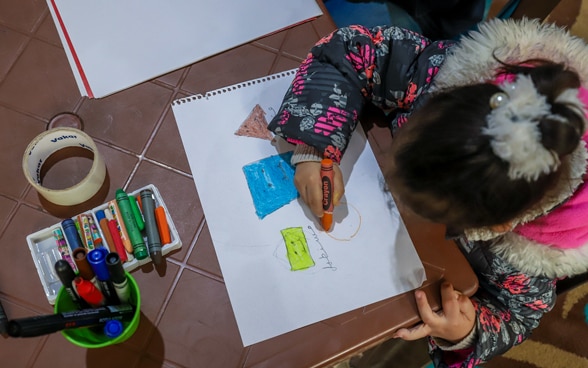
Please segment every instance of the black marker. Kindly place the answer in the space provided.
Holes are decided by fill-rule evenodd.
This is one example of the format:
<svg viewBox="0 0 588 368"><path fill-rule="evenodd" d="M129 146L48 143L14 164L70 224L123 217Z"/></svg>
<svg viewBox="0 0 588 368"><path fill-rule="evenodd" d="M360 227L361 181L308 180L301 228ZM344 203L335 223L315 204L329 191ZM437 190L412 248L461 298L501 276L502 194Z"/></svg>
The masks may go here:
<svg viewBox="0 0 588 368"><path fill-rule="evenodd" d="M76 276L75 272L69 263L65 260L61 259L56 262L54 266L56 273L62 284L65 290L74 302L79 309L88 308L89 306L84 300L80 298L76 290L75 290L73 282Z"/></svg>
<svg viewBox="0 0 588 368"><path fill-rule="evenodd" d="M130 298L130 287L128 284L128 280L121 262L120 257L116 252L110 252L106 257L106 263L112 284L114 285L114 289L121 303L128 303Z"/></svg>
<svg viewBox="0 0 588 368"><path fill-rule="evenodd" d="M119 320L128 321L132 319L134 312L134 307L130 305L126 304L125 305L111 306L72 311L10 320L7 325L7 330L10 337L34 337L52 333L66 329L91 326L104 324L106 321L115 319Z"/></svg>

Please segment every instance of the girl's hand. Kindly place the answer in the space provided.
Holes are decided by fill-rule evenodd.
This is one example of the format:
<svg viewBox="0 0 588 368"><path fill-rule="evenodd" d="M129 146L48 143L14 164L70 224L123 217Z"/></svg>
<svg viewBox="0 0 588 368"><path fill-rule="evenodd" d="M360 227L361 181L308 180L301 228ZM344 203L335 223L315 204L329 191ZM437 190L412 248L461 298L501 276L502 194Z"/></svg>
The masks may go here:
<svg viewBox="0 0 588 368"><path fill-rule="evenodd" d="M322 217L324 212L322 204L323 196L321 177L320 173L321 169L321 162L301 162L296 165L296 170L294 178L294 183L302 199L309 207L315 216ZM341 171L338 164L333 164L333 170L334 174L333 181L333 204L338 206L340 198L344 195L344 185Z"/></svg>
<svg viewBox="0 0 588 368"><path fill-rule="evenodd" d="M470 299L466 296L455 290L450 283L445 282L441 287L442 307L442 312L436 313L432 310L423 291L419 290L415 291L415 296L420 316L423 322L415 327L408 329L404 328L397 331L392 337L401 338L405 340L415 340L429 335L435 337L441 338L449 342L454 344L459 342L469 334L474 327L476 318L476 312Z"/></svg>

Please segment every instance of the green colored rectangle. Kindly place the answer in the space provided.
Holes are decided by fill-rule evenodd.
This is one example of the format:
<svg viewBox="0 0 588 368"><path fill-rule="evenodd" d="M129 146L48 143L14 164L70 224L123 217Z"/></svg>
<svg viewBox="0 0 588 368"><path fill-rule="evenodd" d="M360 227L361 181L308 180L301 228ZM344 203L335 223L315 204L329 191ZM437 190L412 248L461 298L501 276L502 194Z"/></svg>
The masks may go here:
<svg viewBox="0 0 588 368"><path fill-rule="evenodd" d="M281 233L285 242L287 251L287 256L291 266L291 270L294 271L306 269L314 266L315 264L310 253L308 246L302 227L292 227L281 230Z"/></svg>

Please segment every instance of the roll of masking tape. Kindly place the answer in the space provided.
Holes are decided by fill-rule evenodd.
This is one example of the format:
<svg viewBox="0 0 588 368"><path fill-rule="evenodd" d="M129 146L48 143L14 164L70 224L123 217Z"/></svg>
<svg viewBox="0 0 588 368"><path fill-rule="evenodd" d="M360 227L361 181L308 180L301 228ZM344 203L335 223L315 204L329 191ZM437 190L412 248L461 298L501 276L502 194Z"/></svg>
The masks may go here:
<svg viewBox="0 0 588 368"><path fill-rule="evenodd" d="M106 175L106 168L94 142L89 136L80 130L68 127L61 127L45 131L33 139L25 151L22 162L24 174L28 181L42 197L55 204L65 206L77 205L91 199L100 189L104 183ZM70 147L81 148L90 151L93 157L92 165L87 175L78 183L68 188L62 189L52 189L42 186L42 166L50 156L59 151Z"/></svg>

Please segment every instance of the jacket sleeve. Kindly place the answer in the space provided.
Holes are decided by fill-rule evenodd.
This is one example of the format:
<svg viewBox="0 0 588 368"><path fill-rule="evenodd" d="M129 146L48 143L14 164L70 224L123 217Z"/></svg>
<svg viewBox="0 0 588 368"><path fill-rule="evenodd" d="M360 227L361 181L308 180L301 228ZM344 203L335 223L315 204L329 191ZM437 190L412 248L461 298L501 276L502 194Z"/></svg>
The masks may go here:
<svg viewBox="0 0 588 368"><path fill-rule="evenodd" d="M411 31L395 27L378 27L370 29L359 26L351 26L335 31L318 42L311 50L306 59L300 66L290 86L276 115L267 127L276 134L295 144L307 144L338 163L356 126L364 104L370 101L387 112L396 111L408 112L419 95L428 88L444 58L448 44L440 41L432 43L424 37Z"/></svg>
<svg viewBox="0 0 588 368"><path fill-rule="evenodd" d="M504 353L514 346L524 341L539 324L540 319L553 308L556 300L555 285L555 280L543 277L531 277L514 269L500 258L496 257L491 262L493 270L492 274L479 274L480 288L478 292L472 299L477 312L476 333L476 339L472 346L459 350L445 351L435 344L434 340L430 339L429 344L431 356L436 367L473 367Z"/></svg>

